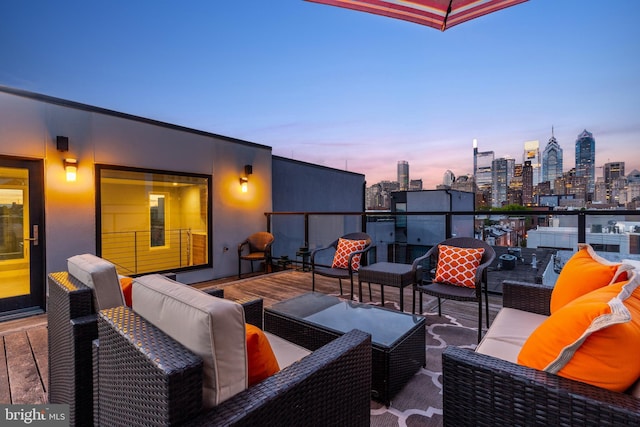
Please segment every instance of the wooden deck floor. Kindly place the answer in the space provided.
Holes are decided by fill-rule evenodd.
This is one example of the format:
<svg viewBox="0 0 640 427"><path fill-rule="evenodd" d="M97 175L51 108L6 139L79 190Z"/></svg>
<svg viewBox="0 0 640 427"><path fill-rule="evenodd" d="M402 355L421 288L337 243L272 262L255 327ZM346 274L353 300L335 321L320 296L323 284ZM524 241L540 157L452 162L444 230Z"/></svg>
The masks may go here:
<svg viewBox="0 0 640 427"><path fill-rule="evenodd" d="M48 361L46 314L23 319L0 322L0 337L2 350L0 354L0 404L32 404L47 403ZM265 307L286 299L311 291L311 274L307 272L288 270L281 272L254 276L239 280L232 278L215 280L194 285L199 288L224 288L226 298L263 298ZM339 294L338 279L316 276L316 291L327 294ZM477 318L477 309L474 303L451 303L450 309L455 309L458 316L475 322ZM385 287L386 306L399 307L399 289ZM490 296L490 316L492 320L501 306L501 296ZM404 289L404 303L405 311L411 312L412 302L411 287ZM436 308L436 300L425 296L424 312L433 312ZM372 293L373 301L380 302L380 285L373 285ZM350 284L343 281L343 293L348 296ZM368 289L363 289L364 302L369 302ZM442 310L447 311L446 302ZM357 297L357 281L355 292Z"/></svg>

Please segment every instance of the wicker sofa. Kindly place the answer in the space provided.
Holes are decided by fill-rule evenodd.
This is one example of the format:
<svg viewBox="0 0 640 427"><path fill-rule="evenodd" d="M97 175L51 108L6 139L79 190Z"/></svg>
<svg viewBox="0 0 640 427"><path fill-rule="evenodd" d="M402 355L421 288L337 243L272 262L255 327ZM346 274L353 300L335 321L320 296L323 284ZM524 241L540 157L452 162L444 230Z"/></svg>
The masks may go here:
<svg viewBox="0 0 640 427"><path fill-rule="evenodd" d="M309 423L319 425L368 425L371 375L371 337L359 331L352 331L258 384L250 387L211 409L202 410L203 361L128 307L117 305L97 311L101 301L97 291L67 271L49 274L48 312L50 381L48 390L50 403L69 403L71 425L274 425ZM262 300L241 301L244 321L262 328ZM214 296L222 296L222 291L216 291Z"/></svg>
<svg viewBox="0 0 640 427"><path fill-rule="evenodd" d="M98 338L97 315L97 303L93 290L66 271L51 273L47 277L49 293L47 301L48 335L48 355L49 372L48 399L50 403L68 404L70 408L70 425L93 425L93 379L92 342ZM262 315L263 301L258 299L238 301L243 305L247 322L262 328ZM207 292L222 299L224 295L223 290L214 289Z"/></svg>
<svg viewBox="0 0 640 427"><path fill-rule="evenodd" d="M202 361L127 307L118 307L99 312L99 375L97 393L96 424L137 426L162 425L222 426L239 425L247 426L340 425L369 426L371 358L371 344L369 335L357 330L353 330L270 377L205 412L200 409L202 389ZM131 372L131 381L139 386L135 388L122 387L120 372ZM104 391L120 390L117 394Z"/></svg>
<svg viewBox="0 0 640 427"><path fill-rule="evenodd" d="M449 347L442 353L444 426L518 425L565 425L569 426L580 425L605 426L640 425L640 399L629 394L609 391L601 388L516 364L488 355L456 347ZM548 316L552 287L516 281L504 281L503 286L503 307Z"/></svg>

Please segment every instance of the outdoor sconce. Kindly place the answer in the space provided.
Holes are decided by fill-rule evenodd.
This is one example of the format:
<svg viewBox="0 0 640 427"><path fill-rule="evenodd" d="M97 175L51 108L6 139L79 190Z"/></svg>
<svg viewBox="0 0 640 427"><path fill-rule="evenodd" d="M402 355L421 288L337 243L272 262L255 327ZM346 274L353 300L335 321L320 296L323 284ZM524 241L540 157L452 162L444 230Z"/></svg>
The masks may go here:
<svg viewBox="0 0 640 427"><path fill-rule="evenodd" d="M252 165L245 165L244 168L244 176L241 176L240 179L241 191L245 194L248 190L248 182L249 180L248 176L252 174Z"/></svg>
<svg viewBox="0 0 640 427"><path fill-rule="evenodd" d="M72 158L68 158L64 159L64 165L66 176L66 181L69 182L75 182L77 177L77 160Z"/></svg>

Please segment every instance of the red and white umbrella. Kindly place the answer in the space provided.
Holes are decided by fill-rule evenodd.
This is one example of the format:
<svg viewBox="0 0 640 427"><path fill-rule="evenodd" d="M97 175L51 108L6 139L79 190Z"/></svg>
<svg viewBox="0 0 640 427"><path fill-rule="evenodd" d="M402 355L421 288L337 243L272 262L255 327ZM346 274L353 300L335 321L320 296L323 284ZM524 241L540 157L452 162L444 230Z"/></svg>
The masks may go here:
<svg viewBox="0 0 640 427"><path fill-rule="evenodd" d="M526 1L528 0L413 0L409 1L397 0L307 0L307 1L346 8L404 20L428 26L443 31L464 22Z"/></svg>

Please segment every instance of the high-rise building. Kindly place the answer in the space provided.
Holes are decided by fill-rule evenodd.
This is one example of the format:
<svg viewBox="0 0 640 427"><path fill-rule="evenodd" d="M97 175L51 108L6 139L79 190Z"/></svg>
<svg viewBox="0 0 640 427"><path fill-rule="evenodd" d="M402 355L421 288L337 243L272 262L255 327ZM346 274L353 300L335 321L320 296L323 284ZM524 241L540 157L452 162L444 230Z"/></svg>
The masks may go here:
<svg viewBox="0 0 640 427"><path fill-rule="evenodd" d="M576 176L586 179L586 186L587 200L594 193L595 185L595 140L592 133L585 130L582 133L578 135L575 145L575 162Z"/></svg>
<svg viewBox="0 0 640 427"><path fill-rule="evenodd" d="M524 150L522 163L524 164L526 161L530 161L532 169L533 177L533 186L537 185L541 180L541 163L539 145L539 141L526 141L524 144Z"/></svg>
<svg viewBox="0 0 640 427"><path fill-rule="evenodd" d="M494 159L494 151L479 152L476 139L473 140L474 164L473 175L478 192L482 194L486 204L491 205L492 189L493 176L492 173L492 166Z"/></svg>
<svg viewBox="0 0 640 427"><path fill-rule="evenodd" d="M529 206L533 204L533 169L530 161L525 161L522 170L522 205Z"/></svg>
<svg viewBox="0 0 640 427"><path fill-rule="evenodd" d="M409 187L409 191L422 191L423 189L423 183L422 179L417 179L413 180L410 180Z"/></svg>
<svg viewBox="0 0 640 427"><path fill-rule="evenodd" d="M443 176L443 185L449 187L449 188L452 186L456 179L454 173L450 170L446 170Z"/></svg>
<svg viewBox="0 0 640 427"><path fill-rule="evenodd" d="M620 192L623 191L627 181L622 179L625 175L625 162L609 162L604 164L603 169L603 176L606 188L607 202L614 204L618 202Z"/></svg>
<svg viewBox="0 0 640 427"><path fill-rule="evenodd" d="M507 202L507 198L508 190L515 164L515 160L507 158L500 158L494 160L492 164L492 174L493 178L492 187L492 207L500 207Z"/></svg>
<svg viewBox="0 0 640 427"><path fill-rule="evenodd" d="M603 176L606 183L610 185L613 181L625 175L625 162L610 162L604 164L603 169Z"/></svg>
<svg viewBox="0 0 640 427"><path fill-rule="evenodd" d="M397 168L397 180L400 187L400 191L409 191L409 162L402 160L398 161Z"/></svg>
<svg viewBox="0 0 640 427"><path fill-rule="evenodd" d="M553 127L552 129L552 135L545 148L542 155L542 175L541 182L549 181L550 183L554 182L556 178L561 178L563 171L563 153L562 149L554 136Z"/></svg>

